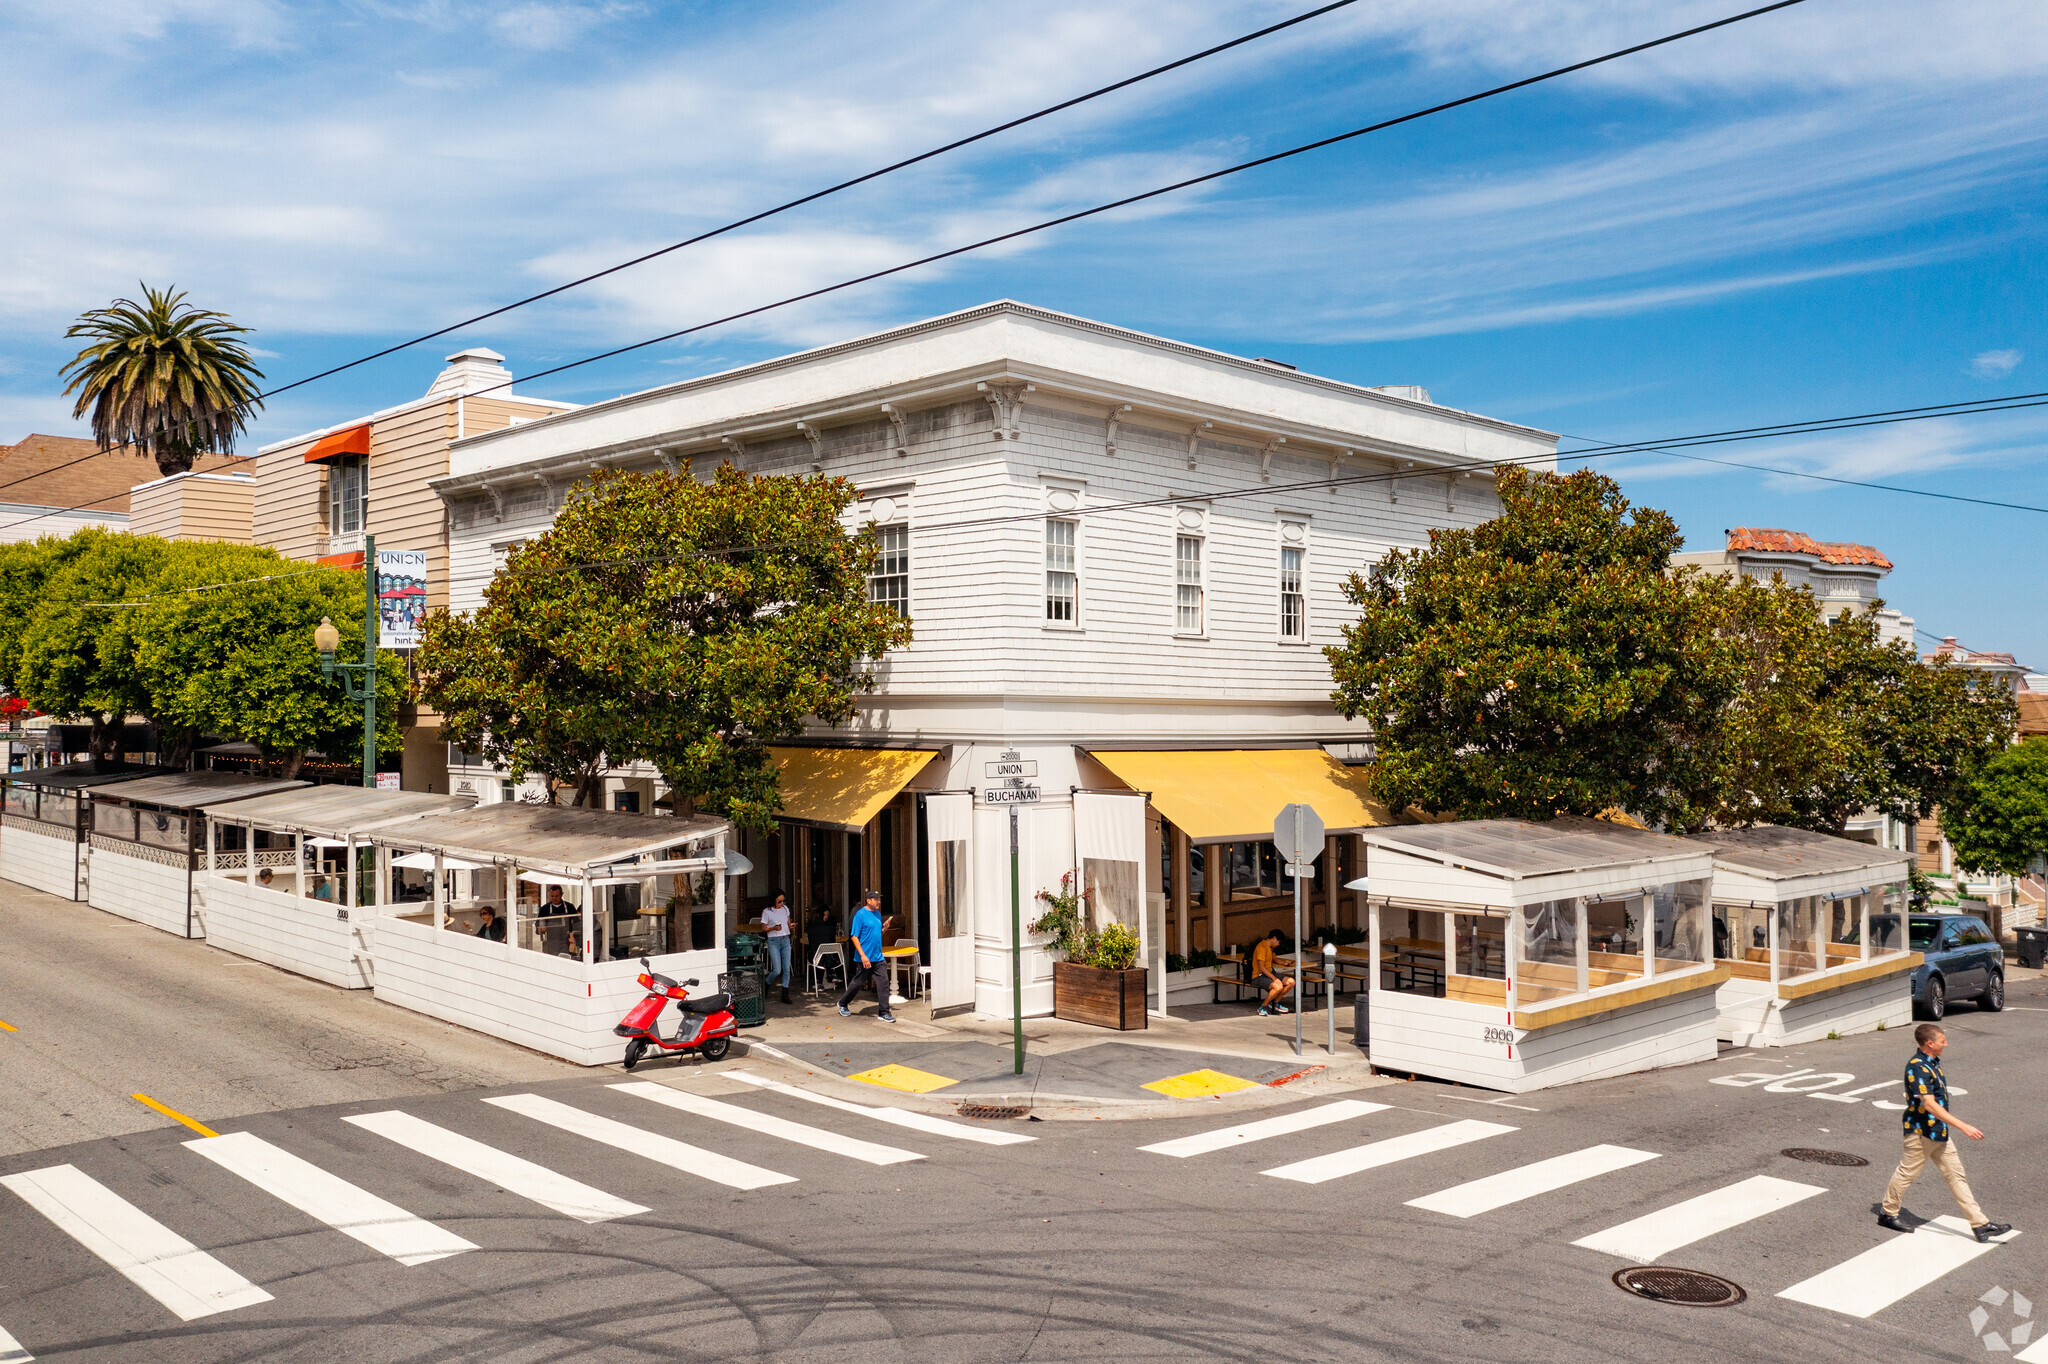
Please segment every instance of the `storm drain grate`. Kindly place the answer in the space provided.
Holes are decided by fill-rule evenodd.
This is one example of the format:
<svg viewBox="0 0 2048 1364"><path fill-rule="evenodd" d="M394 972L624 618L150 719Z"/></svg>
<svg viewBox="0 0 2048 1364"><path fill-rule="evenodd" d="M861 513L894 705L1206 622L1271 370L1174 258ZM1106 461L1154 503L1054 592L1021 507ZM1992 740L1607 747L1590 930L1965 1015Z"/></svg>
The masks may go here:
<svg viewBox="0 0 2048 1364"><path fill-rule="evenodd" d="M959 1116L970 1119L983 1120L1011 1120L1027 1117L1028 1110L1024 1108L986 1105L961 1105L957 1110Z"/></svg>
<svg viewBox="0 0 2048 1364"><path fill-rule="evenodd" d="M1805 1162L1826 1165L1848 1167L1860 1167L1869 1165L1868 1159L1850 1153L1817 1148L1798 1148L1784 1148L1780 1153L1785 1157Z"/></svg>
<svg viewBox="0 0 2048 1364"><path fill-rule="evenodd" d="M1746 1300L1746 1293L1739 1285L1717 1276L1698 1271L1658 1266L1648 1266L1619 1270L1612 1277L1616 1285L1639 1297L1666 1304L1707 1307L1733 1306Z"/></svg>

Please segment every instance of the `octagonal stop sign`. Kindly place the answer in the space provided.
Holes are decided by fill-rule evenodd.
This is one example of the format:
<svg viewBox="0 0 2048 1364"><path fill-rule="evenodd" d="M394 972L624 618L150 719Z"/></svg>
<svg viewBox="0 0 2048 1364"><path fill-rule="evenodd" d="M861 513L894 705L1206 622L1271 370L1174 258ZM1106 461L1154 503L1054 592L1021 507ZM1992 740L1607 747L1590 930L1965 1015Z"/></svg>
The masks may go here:
<svg viewBox="0 0 2048 1364"><path fill-rule="evenodd" d="M1324 850L1325 824L1311 806L1300 803L1288 804L1279 814L1274 825L1274 839L1276 848L1287 863L1290 876L1304 879L1313 876L1313 862Z"/></svg>

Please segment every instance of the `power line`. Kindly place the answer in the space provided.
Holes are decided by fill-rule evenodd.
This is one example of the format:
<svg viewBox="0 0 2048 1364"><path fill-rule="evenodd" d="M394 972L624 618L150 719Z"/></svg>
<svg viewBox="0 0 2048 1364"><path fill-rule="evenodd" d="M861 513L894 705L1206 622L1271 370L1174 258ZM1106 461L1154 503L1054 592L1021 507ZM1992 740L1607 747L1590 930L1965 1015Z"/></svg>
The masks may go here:
<svg viewBox="0 0 2048 1364"><path fill-rule="evenodd" d="M474 394L488 393L677 339L1003 243L1255 169L1538 84L1799 4L1806 0L1777 0L1767 5L1348 131L1085 209L812 290L536 372L523 378L476 390Z"/></svg>
<svg viewBox="0 0 2048 1364"><path fill-rule="evenodd" d="M259 394L252 402L286 392L549 298L685 248L756 223L1143 82L1346 7L1356 0L1336 1L1080 95L734 221L570 281Z"/></svg>
<svg viewBox="0 0 2048 1364"><path fill-rule="evenodd" d="M1678 442L1707 443L1711 438L1728 437L1760 433L1796 434L1806 429L1834 429L1834 423L1856 423L1879 418L1906 418L1917 414L1942 415L1970 415L1964 409L2005 405L2033 405L2026 400L2048 399L2048 392L2032 392L2020 394L1847 415L1708 432L1683 437L1627 442L1606 442L1589 445L1588 450L1626 450L1633 447L1662 446ZM1576 454L1584 451L1559 452ZM1569 439L1590 439L1574 436Z"/></svg>

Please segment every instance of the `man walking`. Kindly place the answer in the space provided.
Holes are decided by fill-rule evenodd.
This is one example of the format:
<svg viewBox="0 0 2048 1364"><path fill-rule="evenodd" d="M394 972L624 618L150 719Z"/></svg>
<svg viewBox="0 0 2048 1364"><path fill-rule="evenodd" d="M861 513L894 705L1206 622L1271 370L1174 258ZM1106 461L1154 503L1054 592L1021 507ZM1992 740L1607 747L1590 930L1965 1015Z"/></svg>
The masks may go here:
<svg viewBox="0 0 2048 1364"><path fill-rule="evenodd" d="M871 889L864 891L862 907L854 914L849 934L858 961L850 967L848 984L838 1003L841 1016L851 1016L849 1005L871 981L877 995L880 1021L891 1024L896 1021L890 1009L890 989L882 942L883 922L880 913L880 893Z"/></svg>
<svg viewBox="0 0 2048 1364"><path fill-rule="evenodd" d="M1939 1170L1979 1242L1988 1242L2011 1231L2010 1225L1990 1221L1975 1200L1967 1182L1963 1165L1949 1138L1951 1126L1972 1140L1983 1140L1984 1132L1954 1116L1948 1109L1949 1092L1939 1059L1948 1044L1944 1030L1929 1022L1914 1031L1918 1050L1905 1067L1904 1155L1885 1192L1878 1221L1886 1229L1903 1232L1913 1230L1898 1219L1904 1193L1930 1161Z"/></svg>

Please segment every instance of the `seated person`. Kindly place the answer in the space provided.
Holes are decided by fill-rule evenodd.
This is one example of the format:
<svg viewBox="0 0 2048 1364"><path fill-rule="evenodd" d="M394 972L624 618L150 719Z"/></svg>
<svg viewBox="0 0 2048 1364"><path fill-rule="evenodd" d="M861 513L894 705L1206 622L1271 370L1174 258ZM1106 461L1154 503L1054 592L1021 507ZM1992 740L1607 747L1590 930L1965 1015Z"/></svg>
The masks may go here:
<svg viewBox="0 0 2048 1364"><path fill-rule="evenodd" d="M266 867L259 870L256 882L258 886L268 889L273 888L274 874L271 868Z"/></svg>
<svg viewBox="0 0 2048 1364"><path fill-rule="evenodd" d="M323 875L314 877L311 892L311 897L319 900L332 901L334 897L334 890L329 878Z"/></svg>
<svg viewBox="0 0 2048 1364"><path fill-rule="evenodd" d="M473 935L503 943L506 937L506 926L503 920L498 919L493 908L485 905L480 911L478 927Z"/></svg>
<svg viewBox="0 0 2048 1364"><path fill-rule="evenodd" d="M1254 985L1267 991L1259 1009L1261 1015L1292 1012L1290 1005L1278 1002L1280 997L1294 985L1294 975L1284 974L1277 960L1278 945L1283 935L1276 927L1258 941L1252 952L1251 963Z"/></svg>

